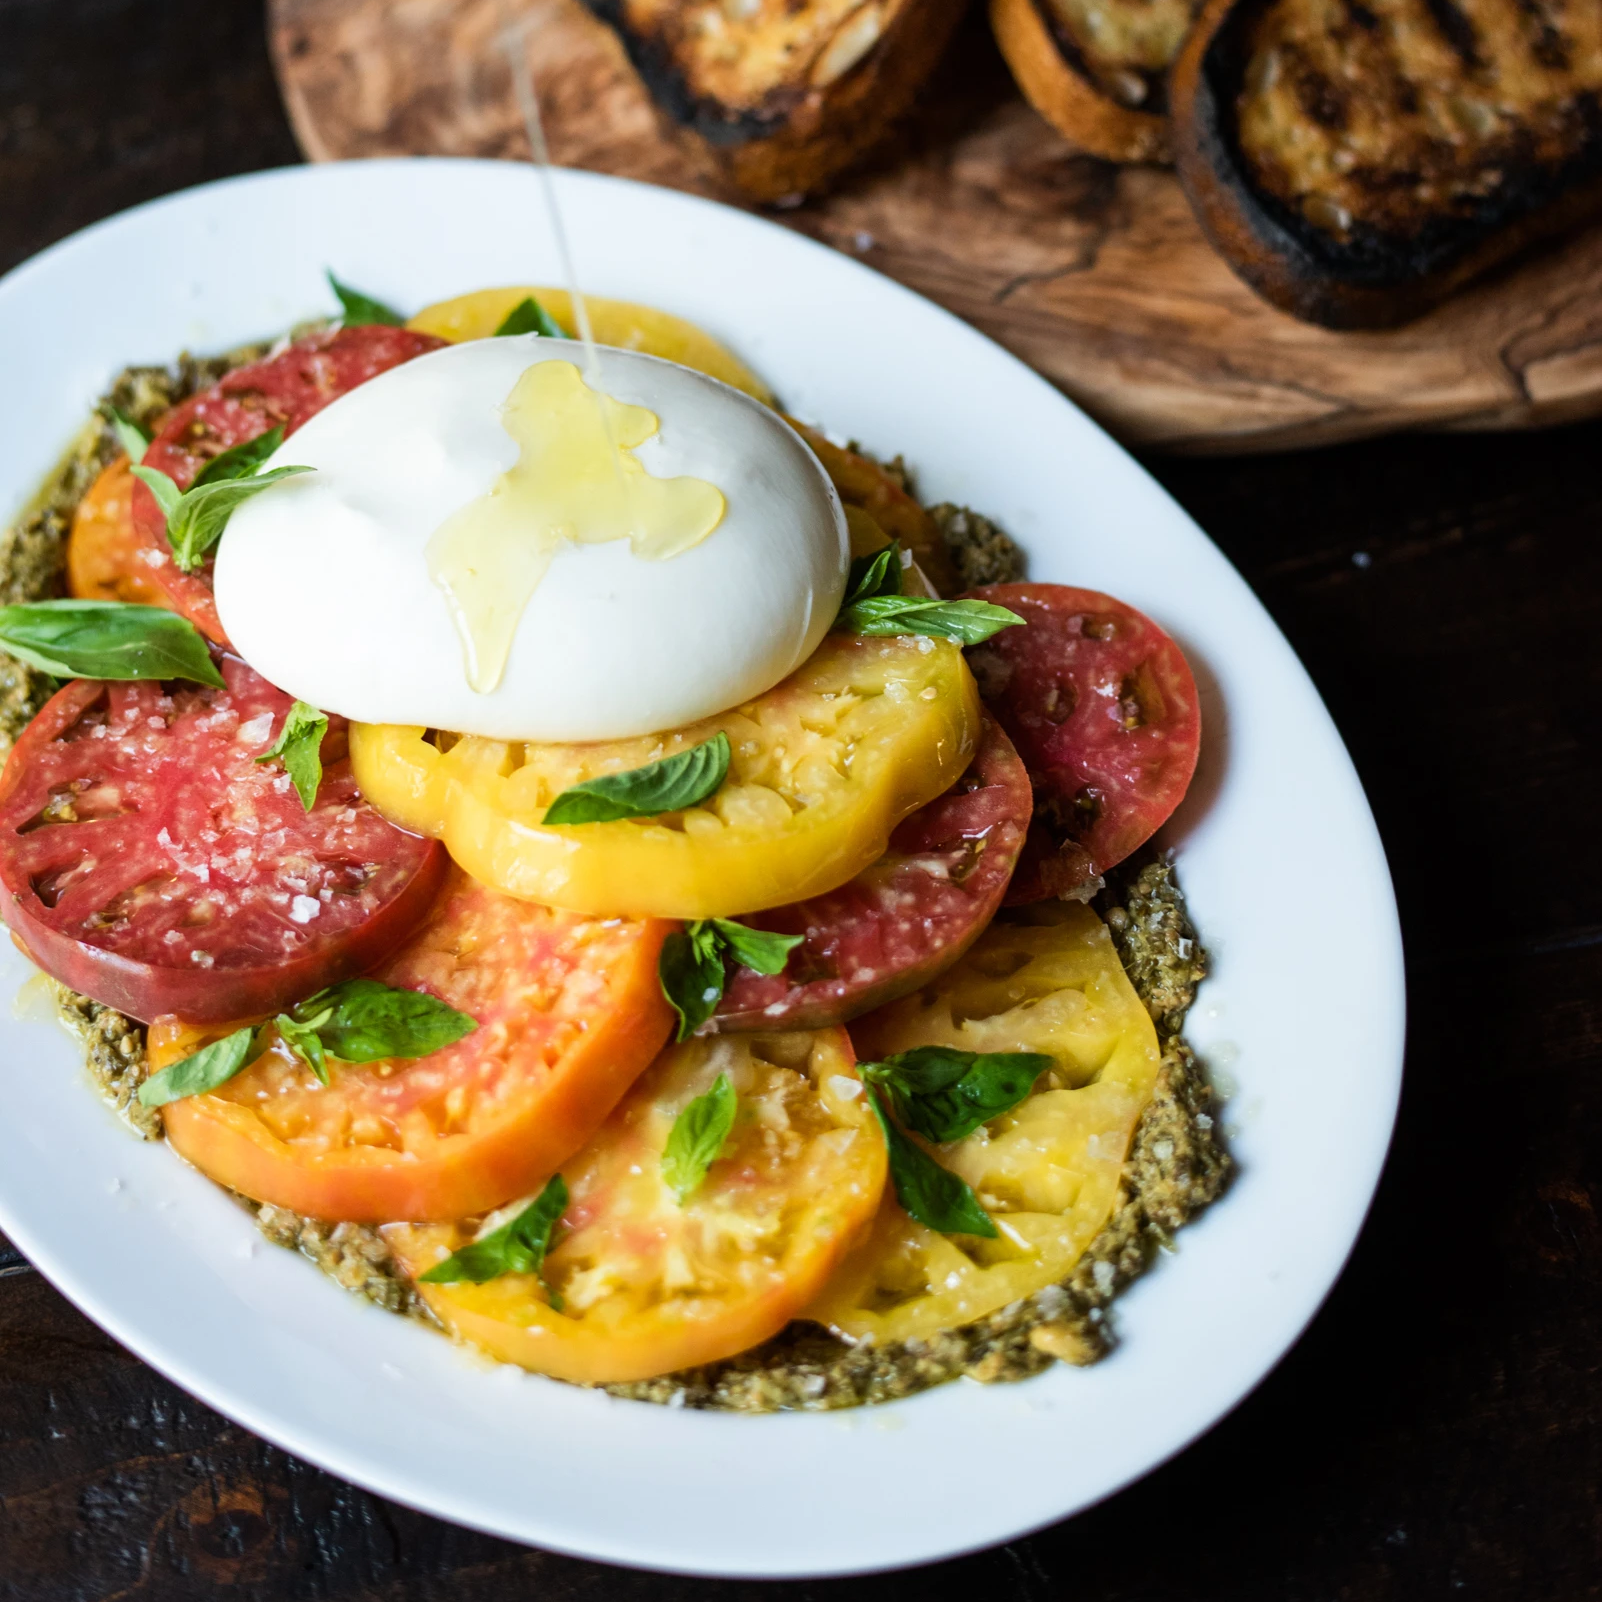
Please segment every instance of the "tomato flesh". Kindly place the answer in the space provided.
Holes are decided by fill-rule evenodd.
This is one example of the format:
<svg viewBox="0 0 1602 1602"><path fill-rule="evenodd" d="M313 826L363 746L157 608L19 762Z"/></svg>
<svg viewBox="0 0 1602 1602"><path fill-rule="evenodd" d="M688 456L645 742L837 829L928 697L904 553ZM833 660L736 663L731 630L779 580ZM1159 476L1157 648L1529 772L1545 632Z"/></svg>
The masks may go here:
<svg viewBox="0 0 1602 1602"><path fill-rule="evenodd" d="M346 724L333 717L323 746L324 776L313 810L306 812L281 764L254 762L274 741L292 701L236 658L222 658L223 690L186 683L72 681L52 698L19 738L0 778L0 912L36 963L69 987L142 1020L172 1013L198 1021L272 1012L377 961L398 945L427 909L447 863L439 846L394 827L359 797L345 754Z"/></svg>
<svg viewBox="0 0 1602 1602"><path fill-rule="evenodd" d="M394 327L375 325L323 331L300 339L279 354L239 368L166 414L141 463L168 474L181 489L187 489L209 460L282 424L287 436L338 397L383 372L446 343L430 335ZM228 645L214 602L211 558L188 574L174 563L162 511L148 487L137 482L130 498L131 533L111 523L80 521L73 530L77 553L68 555L74 595L127 597L123 586L139 586L139 596L183 614L213 642Z"/></svg>
<svg viewBox="0 0 1602 1602"><path fill-rule="evenodd" d="M583 1384L638 1380L734 1355L777 1333L821 1288L873 1217L887 1177L885 1145L862 1090L844 1030L694 1040L662 1054L588 1144L562 1170L572 1198L539 1278L514 1273L483 1284L421 1284L417 1287L448 1330L505 1361ZM681 1204L661 1174L662 1153L676 1119L692 1099L709 1090L726 1073L739 1098L733 1128L702 1183ZM384 1232L406 1271L416 1276L474 1238L479 1219L431 1229L397 1227ZM546 1285L562 1298L562 1311L553 1308Z"/></svg>
<svg viewBox="0 0 1602 1602"><path fill-rule="evenodd" d="M352 761L364 794L397 823L443 839L455 860L478 879L512 895L592 914L696 918L733 916L806 899L843 884L883 855L896 824L955 784L971 761L979 728L979 696L959 650L947 640L830 635L803 666L761 697L696 724L640 738L580 744L511 743L465 736L442 751L420 727L354 724L351 735ZM722 730L733 747L728 776L717 792L695 807L646 819L547 827L544 812L561 791L602 774L629 770L702 743Z"/></svg>
<svg viewBox="0 0 1602 1602"><path fill-rule="evenodd" d="M1029 771L1035 794L1035 820L1007 900L1014 904L1055 896L1076 897L1092 893L1100 875L1134 851L1166 821L1185 794L1196 766L1200 736L1199 704L1194 679L1179 647L1160 627L1135 609L1100 592L1049 584L1003 584L974 590L971 596L1007 607L1025 619L1027 627L1006 629L968 653L987 707L1007 731Z"/></svg>
<svg viewBox="0 0 1602 1602"><path fill-rule="evenodd" d="M587 1140L663 1044L672 1019L655 974L666 923L617 920L601 923L504 897L454 871L421 928L374 975L391 986L428 992L475 1019L479 1027L461 1040L424 1058L330 1065L331 1083L325 1088L280 1041L215 1092L170 1103L163 1110L168 1138L202 1172L243 1194L321 1218L360 1221L449 1219L495 1207L544 1179ZM164 1020L149 1033L153 1069L187 1055L223 1030L198 1031Z"/></svg>
<svg viewBox="0 0 1602 1602"><path fill-rule="evenodd" d="M715 1016L719 1030L816 1028L842 1023L916 989L956 962L992 919L1002 900L1025 839L1031 813L1031 789L1020 759L996 721L985 714L973 763L955 787L904 820L891 836L888 853L846 885L812 900L749 916L742 921L756 928L803 937L780 974L765 976L743 967L734 972Z"/></svg>
<svg viewBox="0 0 1602 1602"><path fill-rule="evenodd" d="M113 600L139 604L168 605L166 592L153 577L149 550L135 525L132 512L133 492L138 486L126 457L118 457L97 476L75 511L67 549L67 582L70 595L82 599ZM171 566L165 552L159 552L159 565Z"/></svg>
<svg viewBox="0 0 1602 1602"><path fill-rule="evenodd" d="M999 1228L995 1239L938 1234L907 1215L888 1194L872 1231L806 1313L850 1339L885 1343L932 1338L1066 1279L1119 1204L1124 1161L1138 1121L1156 1086L1162 1058L1153 1022L1125 973L1104 924L1088 906L1069 904L1034 908L1014 922L992 924L963 961L926 989L860 1020L851 1033L860 1056L874 1060L921 1046L942 1045L980 1052L1035 1052L1053 1060L1024 1102L963 1139L937 1148L937 1161L970 1184Z"/></svg>
<svg viewBox="0 0 1602 1602"><path fill-rule="evenodd" d="M914 557L920 569L939 593L950 595L961 584L935 522L915 498L880 464L856 451L836 445L820 432L795 418L786 419L808 443L833 482L845 506L866 513L888 538L896 539Z"/></svg>

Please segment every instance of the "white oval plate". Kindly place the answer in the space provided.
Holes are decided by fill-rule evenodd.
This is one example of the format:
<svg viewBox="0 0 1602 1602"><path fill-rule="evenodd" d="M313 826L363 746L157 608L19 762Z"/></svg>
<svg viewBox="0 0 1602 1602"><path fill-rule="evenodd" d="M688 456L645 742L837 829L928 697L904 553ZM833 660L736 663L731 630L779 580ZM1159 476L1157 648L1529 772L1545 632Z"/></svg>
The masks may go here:
<svg viewBox="0 0 1602 1602"><path fill-rule="evenodd" d="M943 311L844 257L734 209L608 177L561 171L556 186L587 290L654 303L699 322L746 357L798 414L882 453L905 452L926 497L982 508L1026 544L1034 577L1102 588L1149 612L1180 638L1203 689L1205 754L1192 794L1169 833L1199 928L1216 961L1188 1032L1229 1094L1225 1123L1240 1171L1230 1191L1116 1307L1120 1346L1092 1370L1061 1367L1015 1387L958 1383L888 1406L830 1415L727 1416L625 1402L481 1363L432 1333L345 1296L304 1261L262 1243L247 1216L161 1145L135 1142L95 1096L71 1042L27 1004L0 1018L0 1226L85 1313L177 1383L278 1445L385 1496L483 1530L596 1559L714 1576L818 1576L913 1564L1003 1541L1081 1509L1145 1473L1212 1425L1260 1381L1298 1336L1338 1276L1368 1207L1391 1132L1403 1049L1403 980L1396 910L1377 833L1344 747L1305 672L1248 587L1184 513L1112 440L1024 365ZM405 309L481 286L560 279L534 172L516 164L422 159L298 168L211 185L130 211L67 240L0 281L0 336L13 403L0 431L0 513L20 507L118 368L273 335L308 315L333 312L323 268ZM0 986L16 992L29 971L6 942Z"/></svg>

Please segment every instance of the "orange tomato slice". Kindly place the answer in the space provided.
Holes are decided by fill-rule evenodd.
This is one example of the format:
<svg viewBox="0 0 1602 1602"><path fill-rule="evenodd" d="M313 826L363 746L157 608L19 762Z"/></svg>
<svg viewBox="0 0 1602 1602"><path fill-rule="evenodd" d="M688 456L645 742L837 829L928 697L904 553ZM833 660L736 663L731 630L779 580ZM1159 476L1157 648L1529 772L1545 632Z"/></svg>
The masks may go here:
<svg viewBox="0 0 1602 1602"><path fill-rule="evenodd" d="M215 1091L167 1104L163 1111L168 1138L179 1152L207 1175L242 1194L323 1219L370 1222L454 1218L496 1207L542 1180L584 1144L663 1045L672 1018L655 972L666 923L631 920L597 921L498 895L456 871L418 932L374 976L391 985L427 991L477 1020L478 1030L439 1052L419 1059L332 1065L327 1088L276 1038L255 1061ZM181 1059L235 1026L205 1029L161 1019L149 1031L151 1071Z"/></svg>
<svg viewBox="0 0 1602 1602"><path fill-rule="evenodd" d="M154 578L142 573L141 555L146 546L134 526L132 508L134 484L127 457L121 455L101 471L80 502L73 519L66 555L68 592L76 598L167 606L167 593Z"/></svg>
<svg viewBox="0 0 1602 1602"><path fill-rule="evenodd" d="M450 1333L507 1362L570 1381L602 1384L643 1379L736 1354L775 1334L816 1295L875 1214L888 1168L884 1143L862 1090L845 1030L696 1039L667 1051L640 1080L592 1140L562 1170L572 1197L540 1276L512 1273L485 1283L419 1284L418 1288ZM703 1181L681 1204L662 1176L662 1154L679 1113L716 1083L726 1073L738 1097L733 1129ZM446 1226L394 1226L383 1231L406 1271L416 1276L512 1215ZM562 1301L555 1311L546 1286Z"/></svg>

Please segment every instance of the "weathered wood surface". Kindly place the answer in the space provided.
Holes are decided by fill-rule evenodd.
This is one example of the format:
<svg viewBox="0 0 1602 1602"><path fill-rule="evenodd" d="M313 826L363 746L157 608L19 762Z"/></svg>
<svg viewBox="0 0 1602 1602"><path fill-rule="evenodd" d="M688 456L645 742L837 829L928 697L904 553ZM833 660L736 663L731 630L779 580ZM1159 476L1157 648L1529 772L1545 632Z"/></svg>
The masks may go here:
<svg viewBox="0 0 1602 1602"><path fill-rule="evenodd" d="M1392 858L1410 959L1410 1055L1397 1141L1375 1207L1347 1273L1297 1349L1237 1412L1171 1464L1084 1516L1003 1549L916 1574L791 1587L805 1602L922 1602L932 1593L1008 1602L1589 1602L1602 1598L1602 837L1595 820L1602 775L1597 709L1602 703L1602 422L1532 435L1384 440L1268 459L1154 461L1155 470L1240 566L1303 655L1351 747ZM667 1579L551 1556L464 1531L358 1491L266 1445L184 1395L94 1328L0 1242L0 1598L5 1602L378 1602L757 1602L774 1588ZM274 107L256 7L182 0L0 0L0 269L103 209L227 170L283 159L289 136ZM1341 952L1308 953L1308 1028L1341 982ZM953 1496L967 1473L1007 1473L1005 1463L953 1464Z"/></svg>
<svg viewBox="0 0 1602 1602"><path fill-rule="evenodd" d="M1131 443L1206 453L1280 449L1427 426L1502 430L1602 411L1602 227L1474 289L1410 327L1385 333L1337 334L1300 323L1255 298L1210 251L1170 173L1113 167L1075 154L1020 99L979 15L974 15L910 126L866 168L825 199L774 215L936 299L1023 357ZM270 0L271 39L292 122L312 160L413 153L523 157L529 152L499 38L510 15L522 18L554 160L732 199L665 134L613 37L573 0Z"/></svg>

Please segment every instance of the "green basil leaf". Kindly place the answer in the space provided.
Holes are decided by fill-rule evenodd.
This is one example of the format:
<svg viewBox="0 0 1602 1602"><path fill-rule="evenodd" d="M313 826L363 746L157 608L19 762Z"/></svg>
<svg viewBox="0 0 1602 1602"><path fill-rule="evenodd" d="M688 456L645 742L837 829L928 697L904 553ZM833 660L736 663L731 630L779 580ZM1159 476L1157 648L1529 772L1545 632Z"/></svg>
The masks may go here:
<svg viewBox="0 0 1602 1602"><path fill-rule="evenodd" d="M305 1061L319 1081L326 1087L330 1082L325 1049L318 1031L331 1014L327 1008L314 1018L302 1023L289 1014L279 1014L274 1021L275 1027L286 1045Z"/></svg>
<svg viewBox="0 0 1602 1602"><path fill-rule="evenodd" d="M370 978L351 979L317 994L291 1010L296 1024L315 1029L327 1053L341 1060L354 1063L427 1056L465 1037L477 1028L477 1021L425 992L388 986Z"/></svg>
<svg viewBox="0 0 1602 1602"><path fill-rule="evenodd" d="M780 934L756 929L731 920L716 919L710 920L719 938L727 959L763 975L776 975L784 969L790 951L802 942L804 936Z"/></svg>
<svg viewBox="0 0 1602 1602"><path fill-rule="evenodd" d="M681 1042L696 1032L712 1015L723 993L725 980L722 946L711 923L697 921L667 936L659 957L659 983L666 998L673 1007L679 1020L674 1040Z"/></svg>
<svg viewBox="0 0 1602 1602"><path fill-rule="evenodd" d="M164 517L170 526L182 503L183 493L170 476L161 470L133 464L131 473L150 489Z"/></svg>
<svg viewBox="0 0 1602 1602"><path fill-rule="evenodd" d="M150 444L150 437L127 413L116 407L109 407L109 421L122 449L133 464L139 464Z"/></svg>
<svg viewBox="0 0 1602 1602"><path fill-rule="evenodd" d="M1025 620L1006 608L978 600L941 600L895 595L878 595L859 600L843 608L835 627L851 633L869 636L920 635L957 641L965 646L981 643L1005 628L1022 625Z"/></svg>
<svg viewBox="0 0 1602 1602"><path fill-rule="evenodd" d="M305 811L312 811L322 774L320 748L328 727L327 714L297 699L287 713L278 737L268 749L254 759L258 764L280 759L293 783Z"/></svg>
<svg viewBox="0 0 1602 1602"><path fill-rule="evenodd" d="M733 1127L738 1099L727 1074L720 1074L712 1089L691 1101L678 1115L664 1149L660 1165L663 1177L682 1205L703 1182L710 1167L720 1153Z"/></svg>
<svg viewBox="0 0 1602 1602"><path fill-rule="evenodd" d="M151 1076L140 1086L137 1099L145 1106L155 1107L215 1089L236 1075L252 1057L253 1028L246 1026Z"/></svg>
<svg viewBox="0 0 1602 1602"><path fill-rule="evenodd" d="M1038 1078L1052 1066L1052 1058L1040 1053L977 1053L941 1046L918 1047L882 1061L859 1064L861 1075L887 1095L899 1119L912 1130L939 1144L958 1140L1019 1104L1031 1093Z"/></svg>
<svg viewBox="0 0 1602 1602"><path fill-rule="evenodd" d="M860 601L879 596L900 594L904 569L899 543L893 541L890 545L868 555L854 559L851 564L842 610Z"/></svg>
<svg viewBox="0 0 1602 1602"><path fill-rule="evenodd" d="M867 1093L887 1143L890 1171L899 1204L912 1218L941 1233L997 1237L999 1232L968 1183L942 1166L896 1127L885 1111L878 1092L870 1087Z"/></svg>
<svg viewBox="0 0 1602 1602"><path fill-rule="evenodd" d="M253 476L200 484L181 494L176 502L169 504L165 487L173 482L157 470L136 466L130 471L151 487L167 516L168 536L177 565L187 573L197 568L220 538L235 507L281 479L314 471L307 466L283 466Z"/></svg>
<svg viewBox="0 0 1602 1602"><path fill-rule="evenodd" d="M732 750L726 733L722 732L690 749L633 770L605 775L576 785L558 795L544 814L544 824L569 825L655 816L696 805L716 791L727 775Z"/></svg>
<svg viewBox="0 0 1602 1602"><path fill-rule="evenodd" d="M118 680L185 679L220 688L224 684L202 637L189 621L163 608L112 601L63 599L0 607L0 647L32 666L55 677Z"/></svg>
<svg viewBox="0 0 1602 1602"><path fill-rule="evenodd" d="M377 325L399 326L406 321L403 317L385 304L342 283L328 270L326 275L331 288L340 302L343 311L342 324L346 327Z"/></svg>
<svg viewBox="0 0 1602 1602"><path fill-rule="evenodd" d="M553 1176L536 1200L508 1223L453 1254L419 1276L419 1281L432 1283L487 1282L508 1273L534 1274L543 1278L543 1264L550 1247L551 1236L569 1202L569 1192L560 1174ZM546 1286L551 1308L561 1312L563 1300Z"/></svg>
<svg viewBox="0 0 1602 1602"><path fill-rule="evenodd" d="M565 331L533 296L526 297L510 311L495 331L495 337L520 335L532 333L551 338L567 338Z"/></svg>
<svg viewBox="0 0 1602 1602"><path fill-rule="evenodd" d="M242 443L222 452L207 463L192 481L191 490L212 483L231 481L252 476L283 442L285 428L280 424L251 440Z"/></svg>

